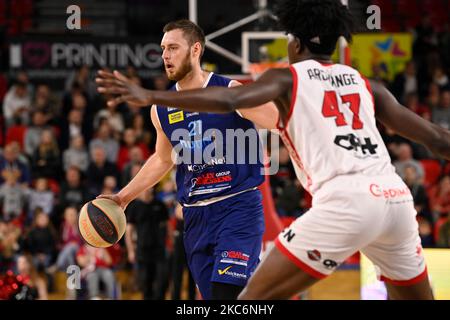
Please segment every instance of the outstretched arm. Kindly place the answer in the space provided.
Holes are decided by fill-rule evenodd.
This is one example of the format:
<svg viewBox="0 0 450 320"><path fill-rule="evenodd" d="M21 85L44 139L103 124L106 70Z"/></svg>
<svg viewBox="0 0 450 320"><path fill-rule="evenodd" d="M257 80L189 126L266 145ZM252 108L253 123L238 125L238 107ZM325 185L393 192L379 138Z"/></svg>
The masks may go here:
<svg viewBox="0 0 450 320"><path fill-rule="evenodd" d="M400 104L392 94L383 86L371 80L371 84L374 96L376 108L376 118L386 126L393 130L398 134L402 136L425 146L436 155L444 158L450 161L450 131L444 129L424 119Z"/></svg>
<svg viewBox="0 0 450 320"><path fill-rule="evenodd" d="M117 71L113 74L99 70L99 77L95 80L99 86L98 91L103 94L113 96L108 101L108 105L115 105L125 102L131 102L135 104L144 105L156 104L160 105L176 107L187 111L208 112L224 113L231 112L237 109L254 107L262 105L270 101L276 100L285 95L292 85L292 77L289 69L272 69L263 74L256 82L247 85L230 88L220 87L210 87L205 89L187 90L178 92L172 91L154 91L146 90L133 83Z"/></svg>

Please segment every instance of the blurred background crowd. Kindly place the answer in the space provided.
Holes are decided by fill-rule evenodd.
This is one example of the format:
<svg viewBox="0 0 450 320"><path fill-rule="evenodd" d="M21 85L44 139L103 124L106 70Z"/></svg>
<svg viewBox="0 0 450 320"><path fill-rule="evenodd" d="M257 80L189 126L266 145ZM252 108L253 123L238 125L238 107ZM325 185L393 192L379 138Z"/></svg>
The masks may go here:
<svg viewBox="0 0 450 320"><path fill-rule="evenodd" d="M136 108L125 104L110 108L96 92L94 80L95 72L89 65L77 67L66 80L63 90L58 90L47 84L31 80L26 70L20 70L12 78L5 67L0 73L0 273L4 277L0 281L0 299L14 291L17 299L47 299L56 291L56 275L71 265L79 265L81 272L81 290L67 290L66 297L75 299L120 298L125 287L117 285L120 271L126 270L135 276L125 283L130 292L140 291L145 299L181 299L184 282L188 289L186 298L195 298L195 287L186 270L182 237L183 223L175 197L176 191L173 171L160 183L131 203L127 209L128 226L126 236L116 245L107 249L95 249L84 244L78 232L77 213L82 205L102 193L114 193L127 184L155 149L155 131L150 121L149 108ZM396 75L393 81L386 80L374 70L376 80L386 85L404 106L426 119L450 130L450 39L448 13L447 9L447 21L433 20L433 16L427 15L411 24L408 19L386 22L385 31L411 31L414 35L413 58L402 72ZM380 127L397 171L411 189L417 211L423 247L450 247L450 163L435 158L426 148L395 135L388 129ZM279 173L269 177L273 196L278 214L286 225L311 207L311 198L296 179L286 148L281 146L279 150L270 150L274 161L279 161ZM144 81L132 66L124 71L126 75L147 88L165 90L171 85L162 72ZM3 49L8 45L8 37L27 32L26 23L16 29L1 19ZM32 10L29 19L20 12L21 21L27 21L33 17ZM15 286L19 281L23 286L20 292ZM3 54L1 66L8 65ZM4 11L12 10L5 1ZM170 16L163 21L169 21L178 17ZM385 1L373 1L383 6ZM22 1L33 5L34 1Z"/></svg>

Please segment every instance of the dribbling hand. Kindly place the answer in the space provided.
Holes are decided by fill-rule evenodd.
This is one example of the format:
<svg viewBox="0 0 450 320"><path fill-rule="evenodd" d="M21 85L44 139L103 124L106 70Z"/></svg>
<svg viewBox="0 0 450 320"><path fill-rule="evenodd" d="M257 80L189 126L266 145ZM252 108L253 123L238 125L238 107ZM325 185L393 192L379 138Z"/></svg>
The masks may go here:
<svg viewBox="0 0 450 320"><path fill-rule="evenodd" d="M102 194L98 196L95 198L100 199L107 199L111 200L115 202L125 211L126 207L127 207L128 203L123 202L121 198L116 194Z"/></svg>

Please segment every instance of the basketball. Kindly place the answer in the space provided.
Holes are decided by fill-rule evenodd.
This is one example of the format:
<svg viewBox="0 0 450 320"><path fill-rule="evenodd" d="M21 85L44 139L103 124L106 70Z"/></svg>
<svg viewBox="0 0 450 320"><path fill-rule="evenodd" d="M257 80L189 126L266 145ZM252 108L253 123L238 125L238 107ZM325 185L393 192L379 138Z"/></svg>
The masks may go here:
<svg viewBox="0 0 450 320"><path fill-rule="evenodd" d="M126 226L126 218L123 209L115 202L109 199L96 199L86 203L80 211L78 223L81 235L88 244L94 247L108 247L119 241L125 232Z"/></svg>

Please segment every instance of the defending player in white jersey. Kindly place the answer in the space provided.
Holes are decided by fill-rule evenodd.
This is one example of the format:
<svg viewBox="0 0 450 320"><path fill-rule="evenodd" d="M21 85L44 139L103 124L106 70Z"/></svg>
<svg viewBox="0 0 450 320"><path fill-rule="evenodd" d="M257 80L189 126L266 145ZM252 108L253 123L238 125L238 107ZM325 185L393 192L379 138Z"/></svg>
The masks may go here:
<svg viewBox="0 0 450 320"><path fill-rule="evenodd" d="M271 101L275 101L280 113L279 128L284 141L289 149L299 180L313 196L313 207L277 237L276 245L262 262L241 294L240 299L274 299L287 298L307 288L331 273L347 258L359 250L368 256L379 269L381 279L385 280L390 299L433 299L422 252L412 197L407 187L395 172L387 151L376 126L376 119L400 135L424 145L438 156L450 160L450 132L423 119L399 104L393 96L381 85L367 81L355 70L348 66L331 64L331 56L341 35L351 41L352 21L348 9L337 0L279 0L276 14L288 35L288 52L291 68L270 70L252 84L230 89L216 88L178 92L163 92L143 90L117 72L113 75L101 72L98 82L102 93L119 95L107 103L115 104L124 101L132 101L141 105L157 104L177 107L188 111L231 112L238 108L249 108Z"/></svg>

